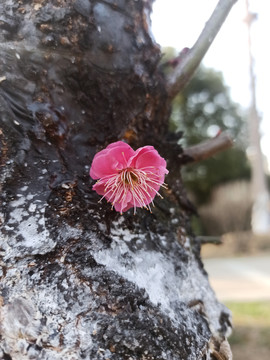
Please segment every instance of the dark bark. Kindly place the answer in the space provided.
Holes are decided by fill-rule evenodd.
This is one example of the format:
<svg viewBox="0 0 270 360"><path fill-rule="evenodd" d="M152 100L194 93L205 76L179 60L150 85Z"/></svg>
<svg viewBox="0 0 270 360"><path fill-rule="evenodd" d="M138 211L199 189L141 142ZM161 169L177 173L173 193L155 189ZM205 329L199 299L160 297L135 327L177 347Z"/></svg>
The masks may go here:
<svg viewBox="0 0 270 360"><path fill-rule="evenodd" d="M167 130L170 109L164 76L158 66L161 55L149 32L149 15L152 1L132 0L34 0L0 0L1 78L0 88L1 198L1 212L2 234L0 242L1 268L1 296L0 359L170 359L209 359L221 346L230 328L230 315L227 309L216 300L201 262L199 240L192 236L189 226L189 217L193 210L183 188L179 171L183 157L181 148ZM170 189L163 192L164 200L156 199L153 214L139 209L135 215L130 211L121 216L104 201L98 204L99 196L91 190L93 182L89 177L89 168L94 154L109 143L122 138L135 148L149 144L155 146L168 163L169 174L166 180Z"/></svg>

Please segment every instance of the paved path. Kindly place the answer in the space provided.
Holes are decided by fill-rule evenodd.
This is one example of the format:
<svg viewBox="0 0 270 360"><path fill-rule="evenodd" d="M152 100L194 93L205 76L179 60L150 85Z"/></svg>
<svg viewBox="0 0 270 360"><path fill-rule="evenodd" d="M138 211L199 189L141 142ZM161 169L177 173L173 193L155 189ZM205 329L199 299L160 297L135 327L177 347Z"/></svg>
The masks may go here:
<svg viewBox="0 0 270 360"><path fill-rule="evenodd" d="M217 295L217 298L222 301L226 301L230 300L237 301L246 301L269 300L269 307L270 305L270 254L265 255L248 257L204 259L205 268L209 275L209 279L212 286Z"/></svg>

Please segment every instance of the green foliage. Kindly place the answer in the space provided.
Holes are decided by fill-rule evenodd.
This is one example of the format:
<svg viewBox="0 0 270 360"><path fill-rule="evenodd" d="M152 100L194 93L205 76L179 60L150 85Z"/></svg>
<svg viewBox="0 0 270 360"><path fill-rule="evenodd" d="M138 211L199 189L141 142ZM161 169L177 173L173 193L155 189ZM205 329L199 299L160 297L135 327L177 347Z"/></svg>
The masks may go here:
<svg viewBox="0 0 270 360"><path fill-rule="evenodd" d="M240 179L250 179L250 169L246 155L244 150L236 146L235 147L218 154L213 157L201 162L202 163L186 166L182 172L184 181L189 190L195 195L198 205L208 201L214 187L220 184Z"/></svg>
<svg viewBox="0 0 270 360"><path fill-rule="evenodd" d="M180 140L184 148L201 142L212 137L218 136L219 132L227 131L235 141L233 148L218 154L214 157L197 164L186 166L183 170L183 177L185 184L190 191L195 195L197 203L203 203L209 200L213 187L222 183L238 179L246 179L250 178L250 169L245 151L246 143L246 125L240 107L231 100L228 88L225 86L222 74L214 70L201 67L184 90L178 94L173 103L170 126L170 131L183 131L183 139ZM164 59L172 55L173 50L170 48L166 50L167 54ZM166 71L170 71L169 65Z"/></svg>
<svg viewBox="0 0 270 360"><path fill-rule="evenodd" d="M201 141L217 135L218 131L228 131L232 137L237 138L243 128L243 120L238 106L231 101L228 90L225 86L221 74L212 69L200 68L187 87L178 95L173 104L172 116L171 120L175 127L185 131L185 139L186 145L191 145L196 144Z"/></svg>

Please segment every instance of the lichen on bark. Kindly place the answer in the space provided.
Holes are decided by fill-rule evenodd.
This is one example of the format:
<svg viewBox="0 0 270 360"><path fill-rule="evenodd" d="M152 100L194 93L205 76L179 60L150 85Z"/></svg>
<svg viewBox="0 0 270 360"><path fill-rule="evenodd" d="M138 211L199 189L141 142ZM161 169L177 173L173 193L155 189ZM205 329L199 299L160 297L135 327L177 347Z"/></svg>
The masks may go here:
<svg viewBox="0 0 270 360"><path fill-rule="evenodd" d="M0 24L1 74L5 78L0 84L1 203L0 274L1 278L0 317L0 357L4 359L92 359L132 360L145 359L210 359L212 351L210 344L214 337L219 344L230 330L230 313L216 298L210 287L200 257L200 245L190 230L189 217L193 210L182 185L180 174L182 149L168 132L168 122L170 107L164 76L158 65L162 54L150 34L150 21L151 1L95 0L9 0L0 2L1 18ZM170 172L167 178L169 190L163 190L164 200L157 199L152 214L140 209L134 217L132 210L122 216L116 213L91 190L92 182L88 173L94 154L109 143L122 139L135 148L152 144L167 161Z"/></svg>

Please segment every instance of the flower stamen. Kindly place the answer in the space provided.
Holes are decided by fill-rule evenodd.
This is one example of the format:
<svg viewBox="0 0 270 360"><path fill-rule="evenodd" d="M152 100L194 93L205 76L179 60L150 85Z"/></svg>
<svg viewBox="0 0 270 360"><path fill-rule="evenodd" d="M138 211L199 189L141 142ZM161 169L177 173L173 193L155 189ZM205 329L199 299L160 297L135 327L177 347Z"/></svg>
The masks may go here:
<svg viewBox="0 0 270 360"><path fill-rule="evenodd" d="M113 207L122 214L130 208L134 206L134 215L137 207L145 208L151 212L151 206L154 206L153 200L156 195L162 198L159 192L160 187L167 189L167 184L164 183L164 176L168 172L166 168L166 162L151 145L141 148L134 152L130 146L120 141L110 145L95 156L90 173L94 179L99 179L93 187L102 197L99 202L104 198L111 202ZM99 158L104 164L104 172L100 165ZM155 166L148 165L152 160ZM108 165L114 163L117 165Z"/></svg>

